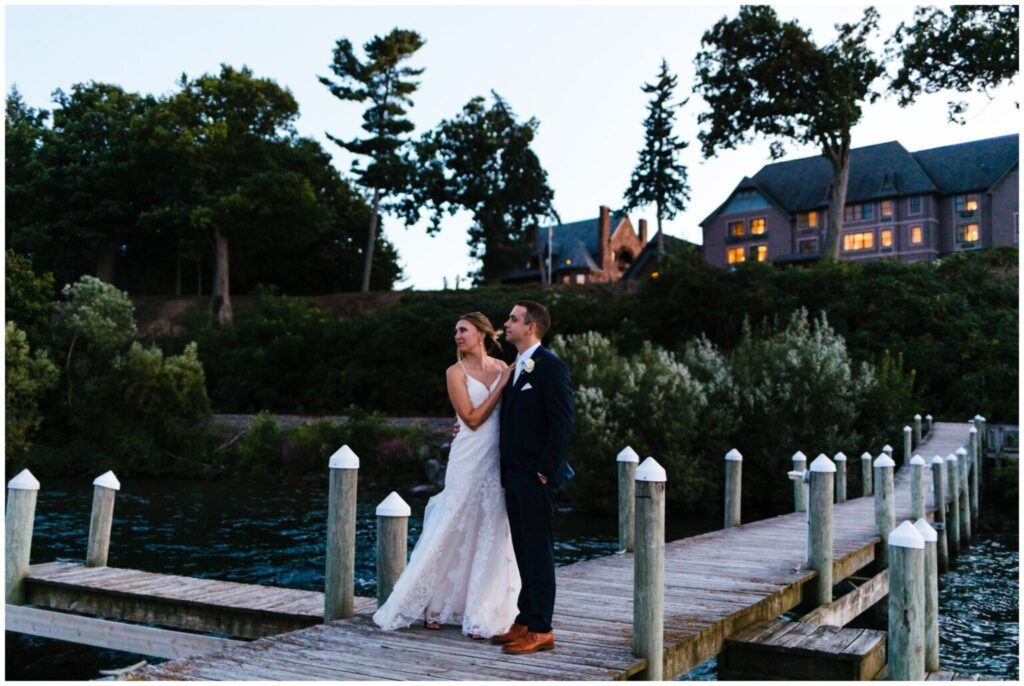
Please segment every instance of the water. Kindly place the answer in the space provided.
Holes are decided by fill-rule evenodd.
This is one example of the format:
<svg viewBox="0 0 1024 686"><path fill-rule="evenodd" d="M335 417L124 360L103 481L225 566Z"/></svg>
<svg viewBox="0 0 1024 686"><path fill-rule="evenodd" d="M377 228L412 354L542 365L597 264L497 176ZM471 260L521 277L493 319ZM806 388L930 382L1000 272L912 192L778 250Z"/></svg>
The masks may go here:
<svg viewBox="0 0 1024 686"><path fill-rule="evenodd" d="M327 508L325 483L266 485L163 480L135 480L125 483L117 498L109 560L111 566L181 575L322 591ZM982 674L1015 681L1019 675L1018 575L1019 557L1017 535L997 534L976 538L955 569L942 577L940 626L943 670ZM84 560L92 495L91 481L47 479L39 495L31 561ZM5 677L14 680L83 680L97 678L101 669L114 669L140 662L145 657L8 633ZM564 507L555 517L557 565L613 554L617 546L615 517L583 515ZM375 594L375 505L387 494L360 494L357 529L356 592L361 595ZM718 513L709 517L671 517L667 524L669 540L720 528ZM419 535L425 498L406 497L414 512L410 520L410 547ZM716 680L716 661L712 658L689 673L684 680Z"/></svg>

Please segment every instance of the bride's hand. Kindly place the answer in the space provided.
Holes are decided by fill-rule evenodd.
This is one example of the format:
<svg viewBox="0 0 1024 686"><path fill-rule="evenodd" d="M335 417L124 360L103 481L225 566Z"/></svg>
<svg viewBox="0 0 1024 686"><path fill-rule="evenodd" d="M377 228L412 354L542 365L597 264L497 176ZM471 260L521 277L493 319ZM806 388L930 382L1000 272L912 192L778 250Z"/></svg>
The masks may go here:
<svg viewBox="0 0 1024 686"><path fill-rule="evenodd" d="M509 366L501 372L501 379L497 385L496 390L500 391L504 388L512 377L514 370L514 366Z"/></svg>

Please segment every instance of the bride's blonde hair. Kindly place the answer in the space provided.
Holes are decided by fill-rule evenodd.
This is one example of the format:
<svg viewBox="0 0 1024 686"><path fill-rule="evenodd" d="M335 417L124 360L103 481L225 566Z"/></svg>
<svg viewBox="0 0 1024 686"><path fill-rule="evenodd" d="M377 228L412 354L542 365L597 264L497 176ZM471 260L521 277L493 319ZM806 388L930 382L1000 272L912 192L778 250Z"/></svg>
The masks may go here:
<svg viewBox="0 0 1024 686"><path fill-rule="evenodd" d="M461 315L457 319L457 321L464 320L468 322L485 335L485 352L489 352L496 347L500 351L502 348L498 338L498 333L489 320L483 313L475 311ZM457 352L457 357L460 361L463 356Z"/></svg>

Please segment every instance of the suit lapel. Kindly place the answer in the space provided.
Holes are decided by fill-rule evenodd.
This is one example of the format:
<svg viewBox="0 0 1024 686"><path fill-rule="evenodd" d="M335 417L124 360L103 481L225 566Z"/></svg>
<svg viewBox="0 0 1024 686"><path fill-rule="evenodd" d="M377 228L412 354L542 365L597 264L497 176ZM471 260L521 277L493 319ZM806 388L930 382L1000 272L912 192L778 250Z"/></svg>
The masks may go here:
<svg viewBox="0 0 1024 686"><path fill-rule="evenodd" d="M509 408L518 396L521 389L527 382L527 378L533 375L536 371L537 365L541 364L541 359L540 355L544 345L540 345L533 353L530 359L534 361L534 371L527 373L525 368L521 371L518 379L514 384L512 388L512 392L507 404Z"/></svg>

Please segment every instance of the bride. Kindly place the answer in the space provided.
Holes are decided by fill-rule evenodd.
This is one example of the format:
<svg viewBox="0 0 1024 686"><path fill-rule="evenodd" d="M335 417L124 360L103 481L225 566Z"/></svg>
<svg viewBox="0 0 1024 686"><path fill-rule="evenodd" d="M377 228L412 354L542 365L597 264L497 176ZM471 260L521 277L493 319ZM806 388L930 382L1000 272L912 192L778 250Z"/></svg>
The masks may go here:
<svg viewBox="0 0 1024 686"><path fill-rule="evenodd" d="M517 615L517 601L521 583L514 555L503 490L500 483L499 412L500 396L512 373L507 364L486 354L488 347L499 346L495 329L483 313L473 312L461 316L454 327L458 361L446 371L448 394L458 416L459 430L451 446L443 491L430 499L426 505L423 528L407 566L384 605L372 616L376 624L386 631L406 627L422 619L427 629L440 629L442 624L461 624L463 633L479 640L507 631Z"/></svg>

